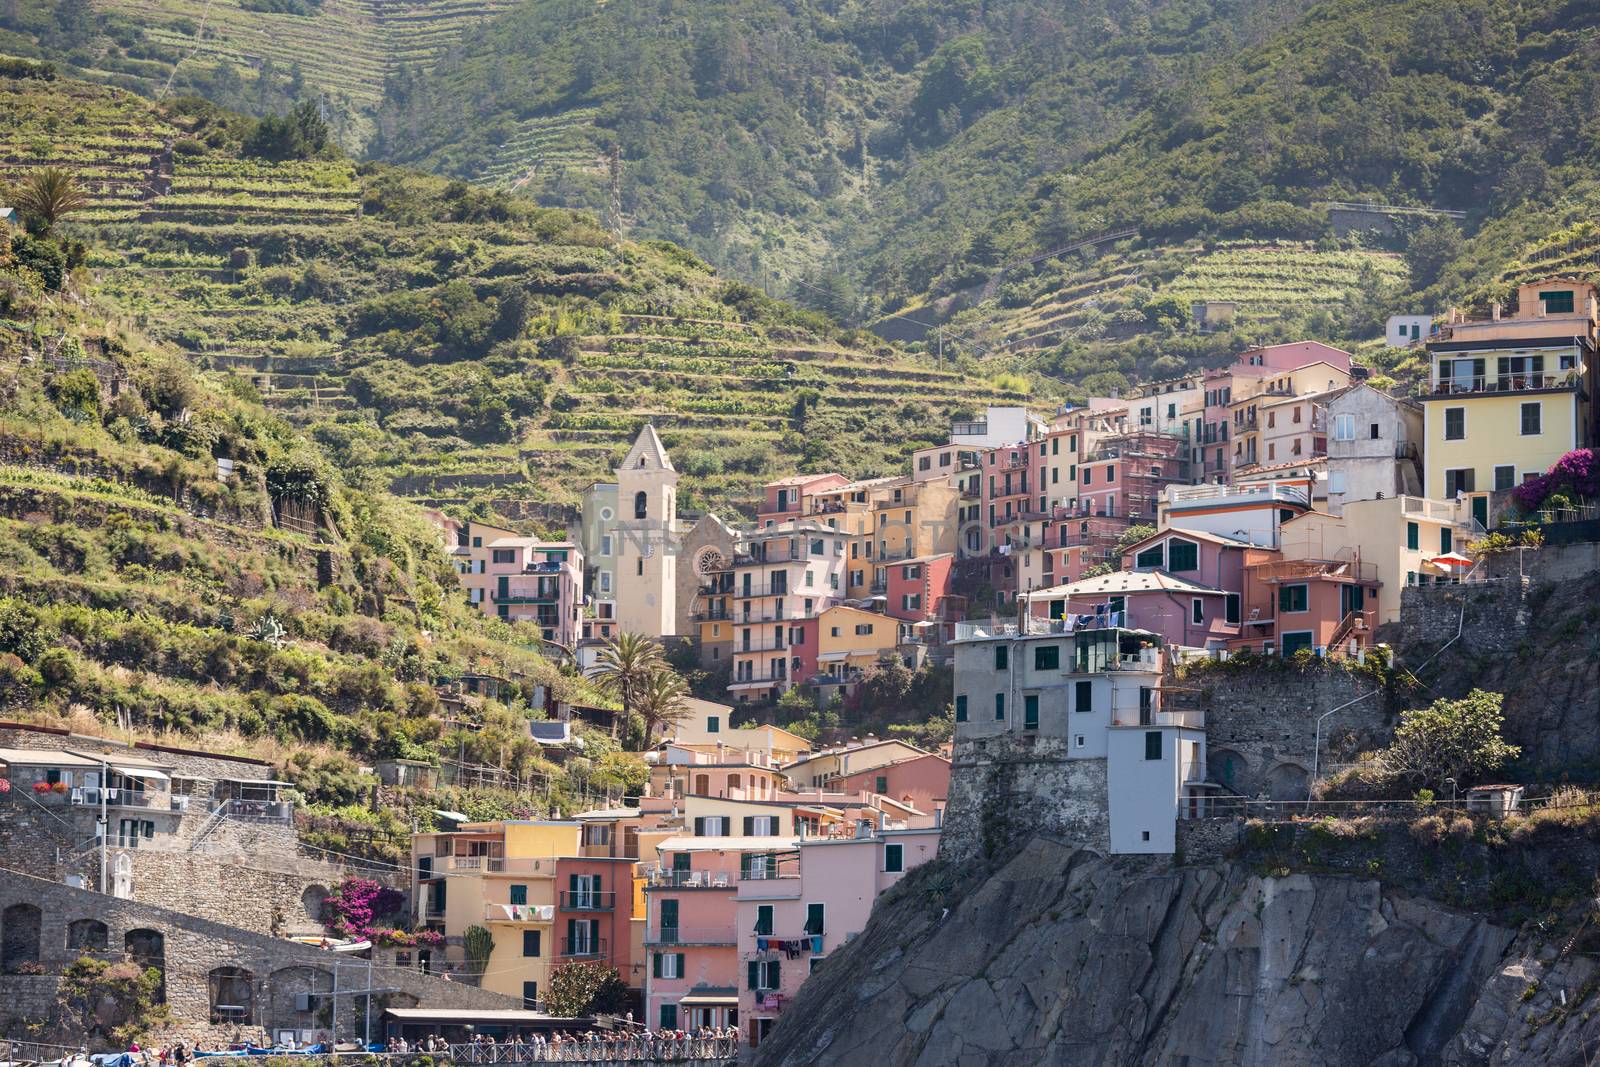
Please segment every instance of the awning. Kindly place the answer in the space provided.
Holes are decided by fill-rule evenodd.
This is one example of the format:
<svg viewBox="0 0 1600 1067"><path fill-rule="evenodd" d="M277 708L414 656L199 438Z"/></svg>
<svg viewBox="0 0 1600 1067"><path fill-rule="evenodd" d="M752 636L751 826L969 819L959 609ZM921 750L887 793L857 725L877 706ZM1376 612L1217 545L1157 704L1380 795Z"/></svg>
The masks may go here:
<svg viewBox="0 0 1600 1067"><path fill-rule="evenodd" d="M443 1008L432 1009L418 1008L387 1008L384 1013L388 1017L402 1022L446 1024L477 1023L526 1023L543 1022L553 1017L547 1014L533 1011L513 1009Z"/></svg>
<svg viewBox="0 0 1600 1067"><path fill-rule="evenodd" d="M677 1004L684 1007L707 1006L726 1006L733 1007L738 1005L738 997L723 995L699 995L691 994L680 999Z"/></svg>
<svg viewBox="0 0 1600 1067"><path fill-rule="evenodd" d="M171 781L169 775L159 770L147 767L130 767L113 764L111 768L127 777L143 780Z"/></svg>

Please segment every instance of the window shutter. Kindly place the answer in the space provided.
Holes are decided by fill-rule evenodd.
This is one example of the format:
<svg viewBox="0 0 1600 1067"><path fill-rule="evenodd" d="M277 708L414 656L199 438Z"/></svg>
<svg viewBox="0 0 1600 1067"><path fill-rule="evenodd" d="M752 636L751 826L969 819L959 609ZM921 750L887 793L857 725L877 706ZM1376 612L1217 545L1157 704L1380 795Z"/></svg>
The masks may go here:
<svg viewBox="0 0 1600 1067"><path fill-rule="evenodd" d="M747 965L747 977L748 989L753 990L758 988L760 980L760 963L756 961L750 961Z"/></svg>
<svg viewBox="0 0 1600 1067"><path fill-rule="evenodd" d="M653 954L652 965L652 977L659 978L663 977L663 954L658 952Z"/></svg>
<svg viewBox="0 0 1600 1067"><path fill-rule="evenodd" d="M750 872L750 855L747 853L741 853L740 858L740 875L742 879L748 879Z"/></svg>
<svg viewBox="0 0 1600 1067"><path fill-rule="evenodd" d="M676 966L675 971L675 977L681 978L685 976L685 953L674 953Z"/></svg>
<svg viewBox="0 0 1600 1067"><path fill-rule="evenodd" d="M705 836L705 817L695 817L694 822L694 832L695 836Z"/></svg>
<svg viewBox="0 0 1600 1067"><path fill-rule="evenodd" d="M743 832L744 836L755 836L754 826L755 818L752 816L745 816L743 820Z"/></svg>

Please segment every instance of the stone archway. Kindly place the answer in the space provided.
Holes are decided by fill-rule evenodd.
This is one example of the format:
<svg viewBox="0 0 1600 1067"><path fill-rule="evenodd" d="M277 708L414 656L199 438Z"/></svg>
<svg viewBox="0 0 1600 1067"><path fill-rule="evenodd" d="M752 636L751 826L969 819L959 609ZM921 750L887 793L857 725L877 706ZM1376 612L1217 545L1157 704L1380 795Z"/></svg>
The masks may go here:
<svg viewBox="0 0 1600 1067"><path fill-rule="evenodd" d="M230 965L213 968L208 974L209 1006L210 1021L214 1024L249 1024L255 1019L255 1002L254 975L247 969Z"/></svg>
<svg viewBox="0 0 1600 1067"><path fill-rule="evenodd" d="M166 972L164 949L164 936L160 931L144 928L136 928L128 931L124 938L124 950L129 960L143 969L155 968L162 974L162 981L158 991L158 999L164 1003L166 988L165 984Z"/></svg>
<svg viewBox="0 0 1600 1067"><path fill-rule="evenodd" d="M1243 754L1231 749L1218 747L1207 750L1207 775L1210 780L1233 792L1248 795L1252 776L1249 762Z"/></svg>
<svg viewBox="0 0 1600 1067"><path fill-rule="evenodd" d="M1298 763L1285 761L1274 765L1267 773L1265 779L1265 788L1269 798L1276 801L1303 800L1307 798L1310 781L1309 769Z"/></svg>
<svg viewBox="0 0 1600 1067"><path fill-rule="evenodd" d="M109 946L109 930L105 923L92 918L71 921L66 927L66 947L68 951L81 954L105 952Z"/></svg>
<svg viewBox="0 0 1600 1067"><path fill-rule="evenodd" d="M6 908L0 915L0 973L16 974L40 965L42 914L40 907L30 903L17 903Z"/></svg>
<svg viewBox="0 0 1600 1067"><path fill-rule="evenodd" d="M313 923L321 924L325 922L326 903L330 895L329 889L319 884L315 884L307 887L301 895L301 903L306 918Z"/></svg>

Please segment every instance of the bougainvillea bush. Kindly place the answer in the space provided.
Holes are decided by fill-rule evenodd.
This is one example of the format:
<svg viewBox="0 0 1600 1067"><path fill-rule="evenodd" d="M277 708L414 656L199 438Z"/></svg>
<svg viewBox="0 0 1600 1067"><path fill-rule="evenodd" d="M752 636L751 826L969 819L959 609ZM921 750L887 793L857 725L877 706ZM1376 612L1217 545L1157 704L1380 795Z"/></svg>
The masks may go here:
<svg viewBox="0 0 1600 1067"><path fill-rule="evenodd" d="M1578 449L1566 453L1545 474L1514 487L1513 496L1519 506L1526 512L1536 511L1548 498L1562 490L1570 490L1569 495L1580 498L1600 496L1600 458L1593 449Z"/></svg>
<svg viewBox="0 0 1600 1067"><path fill-rule="evenodd" d="M327 899L325 921L332 931L340 936L372 941L376 945L435 947L443 942L442 936L433 931L407 931L396 927L394 920L403 914L406 903L405 894L369 878L351 877L343 881Z"/></svg>

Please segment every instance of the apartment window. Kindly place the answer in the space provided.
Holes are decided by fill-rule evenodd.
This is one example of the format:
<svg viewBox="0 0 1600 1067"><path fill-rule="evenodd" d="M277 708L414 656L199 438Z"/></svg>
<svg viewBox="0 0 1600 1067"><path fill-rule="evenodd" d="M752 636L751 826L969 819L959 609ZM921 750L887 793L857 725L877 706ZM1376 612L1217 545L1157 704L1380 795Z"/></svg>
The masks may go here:
<svg viewBox="0 0 1600 1067"><path fill-rule="evenodd" d="M1145 736L1145 761L1160 761L1163 757L1163 736L1161 731L1146 731Z"/></svg>
<svg viewBox="0 0 1600 1067"><path fill-rule="evenodd" d="M644 574L644 558L640 557L636 562L636 575L642 577Z"/></svg>
<svg viewBox="0 0 1600 1067"><path fill-rule="evenodd" d="M1354 414L1340 414L1335 417L1334 424L1334 439L1340 441L1354 441Z"/></svg>
<svg viewBox="0 0 1600 1067"><path fill-rule="evenodd" d="M1002 692L995 694L994 704L995 712L994 717L997 722L1005 719L1005 712L1006 694Z"/></svg>
<svg viewBox="0 0 1600 1067"><path fill-rule="evenodd" d="M678 979L684 976L685 953L654 953L653 976L657 978L670 979Z"/></svg>
<svg viewBox="0 0 1600 1067"><path fill-rule="evenodd" d="M1462 469L1446 469L1445 474L1445 499L1454 499L1458 494L1474 492L1474 468L1464 468Z"/></svg>
<svg viewBox="0 0 1600 1067"><path fill-rule="evenodd" d="M1092 701L1093 687L1091 681L1081 680L1075 683L1074 710L1080 713L1092 712Z"/></svg>
<svg viewBox="0 0 1600 1067"><path fill-rule="evenodd" d="M1453 539L1451 530L1447 527L1442 527L1440 531L1440 550L1441 554L1447 554L1453 551Z"/></svg>
<svg viewBox="0 0 1600 1067"><path fill-rule="evenodd" d="M750 989L773 990L779 989L781 976L780 961L774 960L764 962L752 960L747 963L747 984Z"/></svg>
<svg viewBox="0 0 1600 1067"><path fill-rule="evenodd" d="M840 627L834 626L830 627L831 637L836 638L840 636Z"/></svg>
<svg viewBox="0 0 1600 1067"><path fill-rule="evenodd" d="M1229 624L1239 624L1241 620L1241 601L1240 594L1228 592L1225 596L1225 621Z"/></svg>
<svg viewBox="0 0 1600 1067"><path fill-rule="evenodd" d="M776 836L779 831L779 817L774 815L764 816L745 816L743 822L744 836ZM733 784L737 785L736 780Z"/></svg>
<svg viewBox="0 0 1600 1067"><path fill-rule="evenodd" d="M808 902L806 906L806 918L803 933L810 935L821 935L825 933L825 904Z"/></svg>
<svg viewBox="0 0 1600 1067"><path fill-rule="evenodd" d="M919 471L927 471L931 469L931 457L927 456L920 456L918 462L918 467Z"/></svg>
<svg viewBox="0 0 1600 1067"><path fill-rule="evenodd" d="M1138 553L1135 557L1135 569L1161 568L1165 564L1164 548L1162 544L1157 544Z"/></svg>
<svg viewBox="0 0 1600 1067"><path fill-rule="evenodd" d="M1463 440L1465 436L1465 409L1460 407L1445 408L1445 440Z"/></svg>
<svg viewBox="0 0 1600 1067"><path fill-rule="evenodd" d="M955 718L957 722L964 722L968 721L967 698L965 695L958 695L955 699Z"/></svg>
<svg viewBox="0 0 1600 1067"><path fill-rule="evenodd" d="M694 818L694 836L702 837L729 836L729 816L700 816Z"/></svg>
<svg viewBox="0 0 1600 1067"><path fill-rule="evenodd" d="M708 733L716 733L720 732L720 716L708 716L706 728Z"/></svg>
<svg viewBox="0 0 1600 1067"><path fill-rule="evenodd" d="M676 1030L678 1022L678 1012L676 1003L660 1004L659 1017L659 1030Z"/></svg>
<svg viewBox="0 0 1600 1067"><path fill-rule="evenodd" d="M1191 598L1191 622L1195 625L1200 625L1204 623L1204 603L1202 598Z"/></svg>
<svg viewBox="0 0 1600 1067"><path fill-rule="evenodd" d="M884 775L879 775L875 777L875 792L881 795L887 795L889 787L888 777Z"/></svg>
<svg viewBox="0 0 1600 1067"><path fill-rule="evenodd" d="M1369 437L1372 441L1381 439L1380 423L1375 422L1370 424L1369 429Z"/></svg>
<svg viewBox="0 0 1600 1067"><path fill-rule="evenodd" d="M994 664L996 670L1003 670L1008 668L1008 646L1003 643L995 645Z"/></svg>
<svg viewBox="0 0 1600 1067"><path fill-rule="evenodd" d="M756 917L754 933L759 936L769 936L773 933L774 925L774 907L770 905L758 905L756 909Z"/></svg>
<svg viewBox="0 0 1600 1067"><path fill-rule="evenodd" d="M538 986L536 981L526 981L522 983L523 1010L537 1010L538 1002Z"/></svg>
<svg viewBox="0 0 1600 1067"><path fill-rule="evenodd" d="M1197 543L1175 538L1170 540L1167 547L1168 559L1168 569L1173 572L1198 571L1198 547Z"/></svg>
<svg viewBox="0 0 1600 1067"><path fill-rule="evenodd" d="M1266 424L1268 428L1275 428L1275 410L1268 412L1267 420Z"/></svg>
<svg viewBox="0 0 1600 1067"><path fill-rule="evenodd" d="M917 611L921 609L921 594L902 594L902 608L906 611Z"/></svg>
<svg viewBox="0 0 1600 1067"><path fill-rule="evenodd" d="M1092 484L1092 479L1093 469L1086 467L1083 473L1082 484L1086 486Z"/></svg>
<svg viewBox="0 0 1600 1067"><path fill-rule="evenodd" d="M1544 304L1546 312L1550 314L1571 314L1574 310L1574 294L1570 289L1561 291L1548 291L1539 293L1539 300Z"/></svg>
<svg viewBox="0 0 1600 1067"><path fill-rule="evenodd" d="M865 624L857 624L854 629L856 635L861 636L871 635L874 630L874 624L869 623Z"/></svg>
<svg viewBox="0 0 1600 1067"><path fill-rule="evenodd" d="M1114 465L1106 467L1106 482L1111 483L1115 481L1116 469Z"/></svg>
<svg viewBox="0 0 1600 1067"><path fill-rule="evenodd" d="M514 563L516 558L516 552L512 549L494 549L492 552L492 561L496 564L507 564Z"/></svg>
<svg viewBox="0 0 1600 1067"><path fill-rule="evenodd" d="M1494 467L1494 487L1497 491L1509 489L1514 487L1516 474L1515 467L1511 465L1503 465Z"/></svg>
<svg viewBox="0 0 1600 1067"><path fill-rule="evenodd" d="M1038 645L1034 650L1034 670L1059 670L1059 645Z"/></svg>
<svg viewBox="0 0 1600 1067"><path fill-rule="evenodd" d="M884 850L884 872L889 873L898 873L904 871L903 854L903 844L886 844Z"/></svg>
<svg viewBox="0 0 1600 1067"><path fill-rule="evenodd" d="M541 930L523 930L522 956L526 957L539 957L541 953Z"/></svg>
<svg viewBox="0 0 1600 1067"><path fill-rule="evenodd" d="M1520 433L1524 436L1533 436L1542 434L1542 404L1538 402L1521 403L1520 412Z"/></svg>
<svg viewBox="0 0 1600 1067"><path fill-rule="evenodd" d="M512 884L509 888L509 903L513 905L526 905L528 901L527 898L527 890L528 888L526 884Z"/></svg>
<svg viewBox="0 0 1600 1067"><path fill-rule="evenodd" d="M1024 729L1037 729L1039 724L1039 696L1032 694L1024 696Z"/></svg>
<svg viewBox="0 0 1600 1067"><path fill-rule="evenodd" d="M1307 584L1283 585L1279 591L1279 612L1290 613L1304 612L1308 610L1308 592L1309 588Z"/></svg>
<svg viewBox="0 0 1600 1067"><path fill-rule="evenodd" d="M1407 547L1410 551L1419 549L1419 527L1417 523L1409 521L1406 525Z"/></svg>

